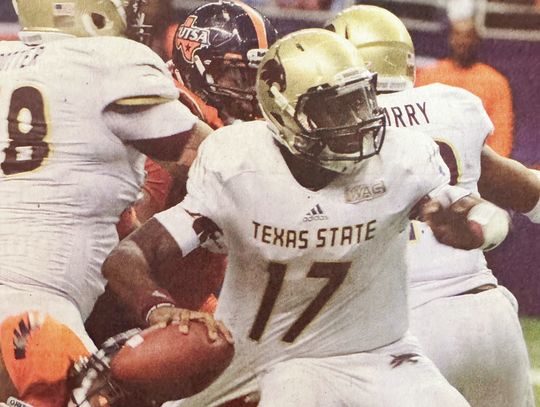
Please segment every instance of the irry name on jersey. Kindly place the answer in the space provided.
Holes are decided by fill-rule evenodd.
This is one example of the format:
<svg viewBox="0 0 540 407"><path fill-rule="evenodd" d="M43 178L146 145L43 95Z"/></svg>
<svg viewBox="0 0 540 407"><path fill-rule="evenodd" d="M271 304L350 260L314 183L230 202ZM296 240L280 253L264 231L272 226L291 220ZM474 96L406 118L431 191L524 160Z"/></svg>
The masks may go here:
<svg viewBox="0 0 540 407"><path fill-rule="evenodd" d="M405 127L423 124L429 124L430 122L427 112L426 101L422 103L406 104L402 106L383 107L383 111L386 119L386 125L393 127Z"/></svg>

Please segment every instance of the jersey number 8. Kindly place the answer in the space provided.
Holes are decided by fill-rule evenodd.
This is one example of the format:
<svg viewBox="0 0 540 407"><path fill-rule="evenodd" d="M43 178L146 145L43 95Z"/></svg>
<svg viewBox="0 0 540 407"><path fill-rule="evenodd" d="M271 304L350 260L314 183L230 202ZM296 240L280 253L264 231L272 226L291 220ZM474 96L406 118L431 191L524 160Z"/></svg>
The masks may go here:
<svg viewBox="0 0 540 407"><path fill-rule="evenodd" d="M0 167L5 175L10 175L35 170L40 166L49 153L49 146L44 140L47 135L48 129L45 112L44 100L42 95L38 89L28 86L23 86L14 90L10 98L9 107L7 118L8 124L7 129L9 142L6 148L3 149L4 157L0 165Z"/></svg>

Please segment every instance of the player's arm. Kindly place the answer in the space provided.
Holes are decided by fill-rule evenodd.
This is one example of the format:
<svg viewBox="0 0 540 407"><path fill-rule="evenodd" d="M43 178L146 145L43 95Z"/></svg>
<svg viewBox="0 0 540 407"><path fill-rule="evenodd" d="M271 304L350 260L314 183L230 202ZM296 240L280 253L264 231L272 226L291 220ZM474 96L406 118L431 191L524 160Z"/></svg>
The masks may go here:
<svg viewBox="0 0 540 407"><path fill-rule="evenodd" d="M152 277L152 269L159 269L159 259L167 260L182 258L182 251L170 235L157 220L151 219L124 240L109 254L102 267L102 273L108 281L108 285L119 297L121 301L134 311L142 325L147 323L147 315L151 308L158 305L163 306L175 306L175 302L169 293L157 284Z"/></svg>
<svg viewBox="0 0 540 407"><path fill-rule="evenodd" d="M214 170L215 156L220 154L220 145L214 142L221 137L211 137L201 148L200 154L192 167L188 184L189 193L182 204L157 214L118 245L110 254L102 266L103 275L109 282L110 287L126 305L130 307L143 325L148 324L178 322L183 330L187 329L189 320L202 319L207 325L210 337L215 338L218 330L224 332L224 328L209 315L177 308L173 297L156 283L159 279L159 275L153 275L163 269L162 263L174 263L201 245L214 251L224 249L223 233L211 217L219 218L222 199L222 191L221 176Z"/></svg>
<svg viewBox="0 0 540 407"><path fill-rule="evenodd" d="M125 144L131 145L154 160L177 163L171 166L171 171L192 161L194 154L202 140L211 132L211 128L197 117L184 105L178 100L179 92L165 63L149 48L131 41L119 40L113 50L104 51L105 57L109 61L104 68L103 79L101 84L104 121L109 130ZM126 80L118 81L118 70L124 74Z"/></svg>
<svg viewBox="0 0 540 407"><path fill-rule="evenodd" d="M437 146L431 139L417 137L415 145L416 149L410 157L414 158L414 162L426 157L427 152L427 158L419 175L419 185L423 185L422 194L419 201L411 213L411 217L426 222L431 228L437 240L444 244L461 249L470 250L479 248L483 250L493 249L503 241L509 230L509 216L505 211L479 197L473 196L470 191L459 186L449 185L450 173L440 154ZM414 157L414 153L418 153L418 157Z"/></svg>
<svg viewBox="0 0 540 407"><path fill-rule="evenodd" d="M204 322L208 330L208 335L211 340L216 340L220 331L232 344L232 337L222 323L213 319L210 314L177 308L175 301L167 291L156 283L152 275L154 270L159 270L162 262L168 262L180 259L184 254L177 241L157 219L152 218L120 243L109 255L102 266L102 272L113 292L137 315L142 326L163 323L171 323L178 324L181 331L187 333L189 329L189 322L195 320ZM193 233L187 233L186 239L193 240ZM196 244L191 240L188 244L192 247ZM177 238L182 233L176 233Z"/></svg>
<svg viewBox="0 0 540 407"><path fill-rule="evenodd" d="M536 222L540 222L540 178L537 171L528 169L520 163L514 160L507 158L501 156L488 146L483 147L481 159L481 176L478 185L481 196L501 207L508 208L521 213L528 214L531 219Z"/></svg>
<svg viewBox="0 0 540 407"><path fill-rule="evenodd" d="M191 164L196 154L197 149L200 144L212 130L207 124L193 116L186 107L176 100L167 101L163 103L157 103L161 99L150 99L146 104L134 105L123 105L116 102L108 106L104 115L105 121L110 130L125 143L133 146L138 150L161 164L165 162L171 162L167 167L174 177L180 169Z"/></svg>

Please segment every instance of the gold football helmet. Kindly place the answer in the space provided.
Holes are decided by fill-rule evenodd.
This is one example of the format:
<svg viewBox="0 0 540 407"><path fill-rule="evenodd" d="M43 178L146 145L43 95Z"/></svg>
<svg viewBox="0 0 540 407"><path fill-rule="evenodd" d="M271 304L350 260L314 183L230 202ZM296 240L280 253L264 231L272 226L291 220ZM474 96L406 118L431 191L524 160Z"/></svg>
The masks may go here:
<svg viewBox="0 0 540 407"><path fill-rule="evenodd" d="M263 115L276 127L275 138L294 154L330 170L341 173L353 172L359 162L378 153L383 143L385 130L384 117L376 102L375 86L376 76L368 71L361 57L352 44L338 35L324 29L306 29L288 35L270 47L259 66L257 76L257 95Z"/></svg>
<svg viewBox="0 0 540 407"><path fill-rule="evenodd" d="M23 32L56 33L72 35L77 37L100 36L124 36L126 29L126 13L124 8L128 3L124 0L13 0L14 7L18 15L20 24Z"/></svg>
<svg viewBox="0 0 540 407"><path fill-rule="evenodd" d="M341 12L329 22L326 28L336 33L350 41L355 45L365 61L369 70L378 73L377 92L389 92L400 91L413 87L415 78L414 48L409 32L399 18L387 10L376 6L366 5L356 5Z"/></svg>

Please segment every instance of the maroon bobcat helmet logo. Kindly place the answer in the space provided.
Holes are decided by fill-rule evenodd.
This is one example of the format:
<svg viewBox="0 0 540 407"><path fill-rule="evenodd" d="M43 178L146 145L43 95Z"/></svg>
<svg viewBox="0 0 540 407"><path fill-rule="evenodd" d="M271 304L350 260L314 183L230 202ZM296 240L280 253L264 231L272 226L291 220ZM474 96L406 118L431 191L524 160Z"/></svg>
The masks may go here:
<svg viewBox="0 0 540 407"><path fill-rule="evenodd" d="M175 45L176 49L180 50L184 59L189 63L193 63L195 52L199 49L208 47L210 44L210 30L207 28L200 28L194 25L196 21L197 17L192 15L186 18L185 22L178 27L175 38Z"/></svg>
<svg viewBox="0 0 540 407"><path fill-rule="evenodd" d="M278 59L269 59L264 65L261 70L260 78L267 83L270 88L273 84L277 84L280 92L286 91L286 77L285 72L283 67Z"/></svg>

